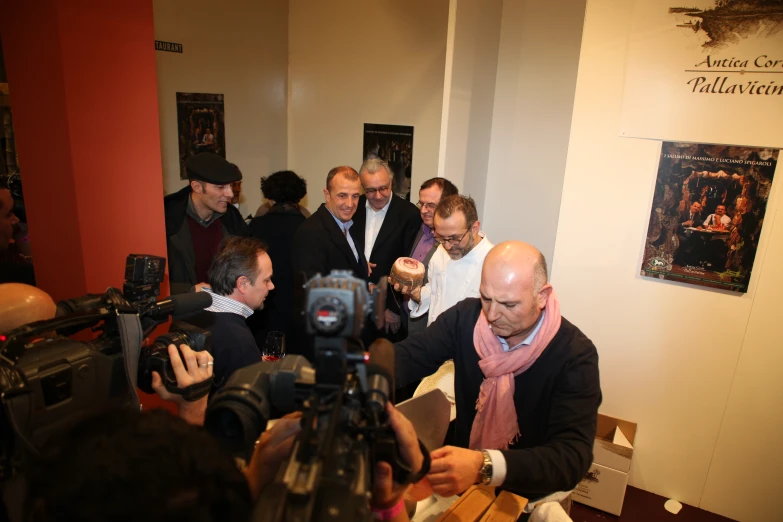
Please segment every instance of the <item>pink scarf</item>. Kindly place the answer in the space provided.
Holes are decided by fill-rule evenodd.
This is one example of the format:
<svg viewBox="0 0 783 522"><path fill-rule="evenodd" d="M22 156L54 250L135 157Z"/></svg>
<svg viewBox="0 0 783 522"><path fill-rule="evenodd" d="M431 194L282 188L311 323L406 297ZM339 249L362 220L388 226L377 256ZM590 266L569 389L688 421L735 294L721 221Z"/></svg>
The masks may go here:
<svg viewBox="0 0 783 522"><path fill-rule="evenodd" d="M554 337L561 325L561 316L558 300L553 289L545 306L545 316L540 328L531 345L524 345L512 351L504 352L501 343L490 327L483 310L475 325L473 339L475 348L481 360L479 364L485 378L481 385L476 407L477 413L472 426L470 438L470 449L506 449L520 436L514 400L515 377L530 368Z"/></svg>

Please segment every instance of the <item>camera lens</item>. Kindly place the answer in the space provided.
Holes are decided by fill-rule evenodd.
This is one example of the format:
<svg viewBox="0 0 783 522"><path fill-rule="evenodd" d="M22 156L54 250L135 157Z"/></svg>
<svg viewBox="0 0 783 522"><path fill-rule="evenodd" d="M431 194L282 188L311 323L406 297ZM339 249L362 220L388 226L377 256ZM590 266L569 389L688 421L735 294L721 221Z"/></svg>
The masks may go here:
<svg viewBox="0 0 783 522"><path fill-rule="evenodd" d="M214 396L208 407L204 427L212 434L218 438L225 447L235 455L248 458L252 453L256 440L266 428L267 419L261 411L260 404L264 400L247 390L231 390L230 393L219 393Z"/></svg>

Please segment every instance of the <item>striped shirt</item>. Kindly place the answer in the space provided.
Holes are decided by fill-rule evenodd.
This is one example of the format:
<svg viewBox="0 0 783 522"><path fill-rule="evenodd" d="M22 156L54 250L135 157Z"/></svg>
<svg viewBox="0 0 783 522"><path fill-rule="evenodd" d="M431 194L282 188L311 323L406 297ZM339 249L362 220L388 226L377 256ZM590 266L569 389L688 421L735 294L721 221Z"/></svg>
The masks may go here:
<svg viewBox="0 0 783 522"><path fill-rule="evenodd" d="M212 296L212 305L204 310L214 312L233 313L247 318L253 314L255 311L245 304L241 302L226 296L222 296L213 292L210 288L204 287L201 291L206 292Z"/></svg>

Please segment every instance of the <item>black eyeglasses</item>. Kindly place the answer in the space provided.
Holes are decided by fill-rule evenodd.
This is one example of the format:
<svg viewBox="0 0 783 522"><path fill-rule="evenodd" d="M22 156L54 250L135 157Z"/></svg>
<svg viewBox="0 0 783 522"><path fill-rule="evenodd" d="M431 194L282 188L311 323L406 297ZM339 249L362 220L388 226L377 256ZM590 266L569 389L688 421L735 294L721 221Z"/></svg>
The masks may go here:
<svg viewBox="0 0 783 522"><path fill-rule="evenodd" d="M426 210L433 211L437 208L437 204L433 203L424 203L420 201L416 204L418 208L425 208Z"/></svg>
<svg viewBox="0 0 783 522"><path fill-rule="evenodd" d="M435 241L444 246L448 244L449 247L460 244L461 242L470 230L469 226L465 233L458 239L446 239L434 237Z"/></svg>

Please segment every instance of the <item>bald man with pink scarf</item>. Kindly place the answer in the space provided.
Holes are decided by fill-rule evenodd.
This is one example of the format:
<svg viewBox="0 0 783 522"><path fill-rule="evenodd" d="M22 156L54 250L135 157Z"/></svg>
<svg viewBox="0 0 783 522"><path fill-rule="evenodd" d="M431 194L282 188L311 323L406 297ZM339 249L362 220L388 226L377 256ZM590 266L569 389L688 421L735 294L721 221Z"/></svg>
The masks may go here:
<svg viewBox="0 0 783 522"><path fill-rule="evenodd" d="M493 247L483 265L479 298L465 299L439 316L426 330L395 345L396 382L398 387L431 374L446 360L454 359L457 417L455 421L454 446L446 446L432 452L432 467L427 477L435 492L443 496L459 494L475 483L498 486L533 500L574 488L587 471L592 461L592 448L596 430L597 411L601 401L597 351L592 342L575 326L562 317L556 293L547 280L545 259L537 249L522 242L506 242Z"/></svg>

